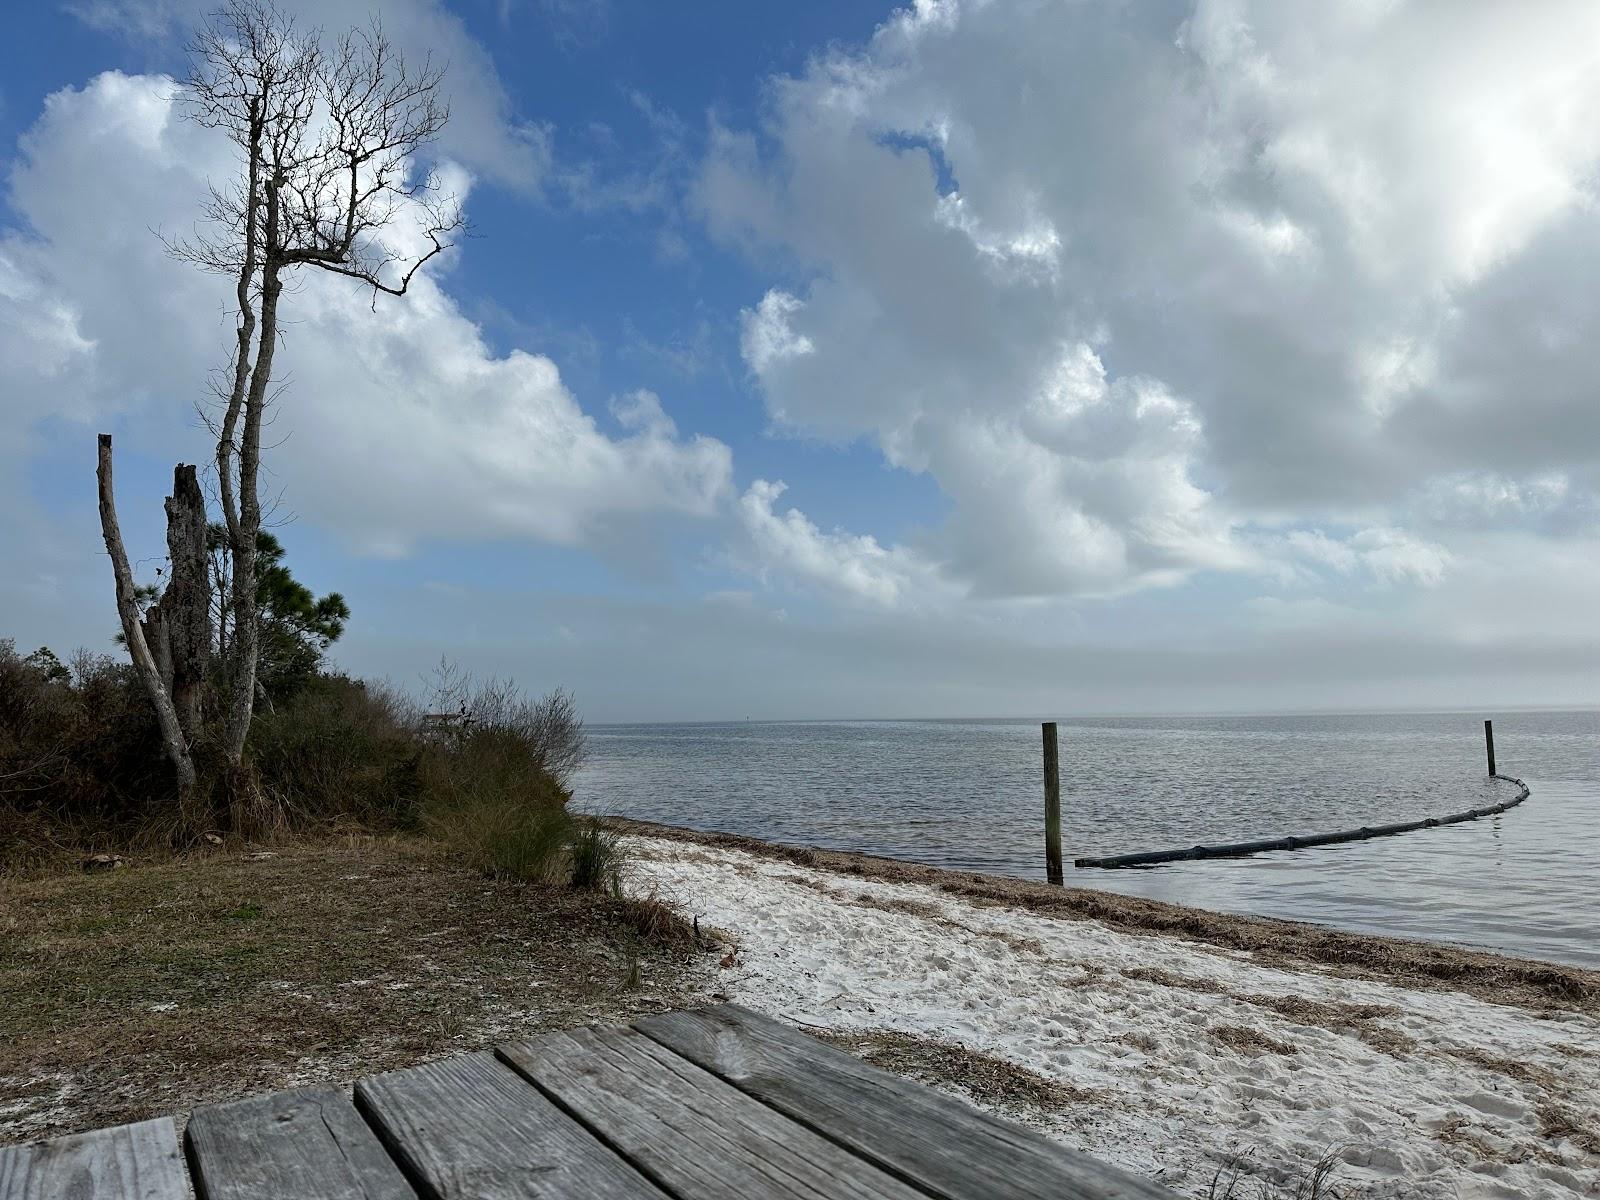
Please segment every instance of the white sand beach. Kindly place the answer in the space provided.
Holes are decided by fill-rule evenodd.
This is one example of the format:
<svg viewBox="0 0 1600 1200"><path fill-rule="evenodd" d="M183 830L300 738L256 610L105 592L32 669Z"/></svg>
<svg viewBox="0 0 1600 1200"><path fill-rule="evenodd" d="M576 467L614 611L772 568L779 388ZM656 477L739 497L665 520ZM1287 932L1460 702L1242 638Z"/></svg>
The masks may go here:
<svg viewBox="0 0 1600 1200"><path fill-rule="evenodd" d="M1336 1195L1430 1199L1600 1196L1600 1019L1556 1006L1521 1007L1440 988L1414 990L1306 963L1302 970L1259 964L1249 952L964 898L926 884L867 878L730 848L632 836L634 891L658 893L728 936L717 988L725 997L818 1033L910 1035L1027 1069L1049 1085L1011 1100L962 1083L960 1065L985 1061L946 1053L935 1081L1096 1156L1171 1185L1181 1196L1206 1196L1218 1174L1242 1173L1239 1196L1253 1196L1259 1183L1292 1188L1325 1154L1336 1156Z"/></svg>

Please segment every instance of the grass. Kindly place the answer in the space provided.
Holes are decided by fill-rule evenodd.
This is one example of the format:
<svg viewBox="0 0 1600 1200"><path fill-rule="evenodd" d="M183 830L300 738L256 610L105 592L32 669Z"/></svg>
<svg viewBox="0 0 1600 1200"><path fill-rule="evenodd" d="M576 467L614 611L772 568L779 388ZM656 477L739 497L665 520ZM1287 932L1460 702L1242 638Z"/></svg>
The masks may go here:
<svg viewBox="0 0 1600 1200"><path fill-rule="evenodd" d="M441 811L431 817L426 827L442 841L453 845L471 863L487 874L500 879L554 884L563 880L570 832L570 819L560 805L520 805L485 796Z"/></svg>
<svg viewBox="0 0 1600 1200"><path fill-rule="evenodd" d="M694 925L669 904L655 896L630 897L614 893L604 908L620 926L630 929L647 943L675 950L687 951L697 947L710 948L715 942L702 936Z"/></svg>
<svg viewBox="0 0 1600 1200"><path fill-rule="evenodd" d="M1299 1176L1284 1183L1272 1183L1245 1175L1248 1160L1243 1156L1234 1156L1213 1177L1207 1193L1207 1200L1340 1200L1342 1193L1335 1189L1333 1183L1339 1162L1336 1151L1329 1151L1305 1169ZM1243 1190L1248 1183L1250 1191Z"/></svg>
<svg viewBox="0 0 1600 1200"><path fill-rule="evenodd" d="M587 1022L632 1020L638 1013L698 1002L702 965L688 924L660 902L486 876L437 843L420 838L363 836L278 845L275 853L214 852L135 863L116 872L0 877L0 1095L0 1143L58 1134L184 1111L199 1103L310 1083L339 1082L433 1057Z"/></svg>
<svg viewBox="0 0 1600 1200"><path fill-rule="evenodd" d="M592 890L610 886L615 889L622 862L622 854L617 835L607 829L597 819L589 818L578 824L571 840L571 882L574 887Z"/></svg>

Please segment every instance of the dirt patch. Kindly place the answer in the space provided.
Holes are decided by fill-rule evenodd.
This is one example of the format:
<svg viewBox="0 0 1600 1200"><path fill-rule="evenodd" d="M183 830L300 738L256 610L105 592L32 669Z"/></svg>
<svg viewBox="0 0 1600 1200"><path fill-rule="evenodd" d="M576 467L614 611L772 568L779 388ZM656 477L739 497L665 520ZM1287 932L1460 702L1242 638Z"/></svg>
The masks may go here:
<svg viewBox="0 0 1600 1200"><path fill-rule="evenodd" d="M1116 894L943 869L862 854L784 846L736 835L700 831L611 817L606 824L621 832L736 850L865 878L928 885L973 902L1023 908L1057 919L1097 921L1118 931L1185 938L1222 949L1248 952L1258 964L1296 969L1311 964L1333 975L1374 980L1407 988L1458 991L1489 1001L1538 1010L1566 1010L1600 1015L1600 972L1484 952L1349 932L1296 922L1225 914Z"/></svg>
<svg viewBox="0 0 1600 1200"><path fill-rule="evenodd" d="M1298 1052L1298 1048L1289 1043L1273 1038L1257 1029L1240 1025L1218 1025L1210 1028L1209 1032L1217 1042L1243 1053L1253 1055L1266 1052L1282 1055L1290 1055Z"/></svg>
<svg viewBox="0 0 1600 1200"><path fill-rule="evenodd" d="M355 839L276 846L263 857L231 852L183 858L99 874L0 879L0 1096L0 1143L185 1112L200 1103L324 1081L340 1085L362 1075L590 1021L627 1022L641 1013L699 1003L709 971L679 919L648 902L487 879L425 841Z"/></svg>
<svg viewBox="0 0 1600 1200"><path fill-rule="evenodd" d="M894 1031L875 1031L860 1033L808 1030L813 1036L852 1053L885 1070L926 1083L956 1087L983 1105L1031 1113L1054 1112L1081 1104L1104 1105L1109 1098L1103 1092L1053 1080L1009 1062L959 1045Z"/></svg>

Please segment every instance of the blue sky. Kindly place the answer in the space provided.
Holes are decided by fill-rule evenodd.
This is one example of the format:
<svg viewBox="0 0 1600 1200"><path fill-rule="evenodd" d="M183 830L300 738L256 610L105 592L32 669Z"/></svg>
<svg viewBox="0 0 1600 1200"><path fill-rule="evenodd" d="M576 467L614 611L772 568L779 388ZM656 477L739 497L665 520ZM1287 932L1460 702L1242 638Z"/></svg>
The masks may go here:
<svg viewBox="0 0 1600 1200"><path fill-rule="evenodd" d="M942 715L1594 703L1600 658L1600 434L1588 280L1599 256L1592 186L1600 156L1599 26L1590 7L1552 3L1520 22L1485 4L1448 23L1424 4L1341 11L1234 0L1144 5L957 0L890 6L396 1L375 6L403 52L448 59L454 116L434 164L462 189L474 236L438 265L421 295L379 304L315 281L294 298L272 476L291 564L310 585L347 594L355 615L337 658L348 669L410 686L441 656L539 688L571 686L592 719ZM24 7L0 52L0 499L10 508L0 634L30 645L107 647L114 614L92 509L91 433L117 433L122 516L145 570L160 564L159 502L173 461L206 457L194 405L229 339L224 294L160 255L153 231L193 223L196 195L229 161L171 107L187 30L207 6L188 0L83 0ZM370 11L344 1L299 7L331 27Z"/></svg>

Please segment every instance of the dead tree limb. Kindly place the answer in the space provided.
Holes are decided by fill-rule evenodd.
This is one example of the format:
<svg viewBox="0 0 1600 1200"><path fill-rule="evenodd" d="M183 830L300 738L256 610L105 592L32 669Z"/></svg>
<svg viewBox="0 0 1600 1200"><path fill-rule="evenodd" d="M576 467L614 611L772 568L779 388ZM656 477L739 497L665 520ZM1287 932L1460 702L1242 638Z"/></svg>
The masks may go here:
<svg viewBox="0 0 1600 1200"><path fill-rule="evenodd" d="M166 751L175 769L181 795L187 796L195 788L196 774L192 757L175 709L144 635L130 566L122 539L115 509L112 467L112 437L102 433L98 439L97 475L100 519L105 542L114 570L116 602L124 634L136 671L144 685L157 717Z"/></svg>
<svg viewBox="0 0 1600 1200"><path fill-rule="evenodd" d="M186 743L193 748L202 731L204 681L212 647L207 537L208 525L204 498L194 465L175 466L173 493L165 503L170 568L168 581L159 605L167 639L170 668L169 690Z"/></svg>

